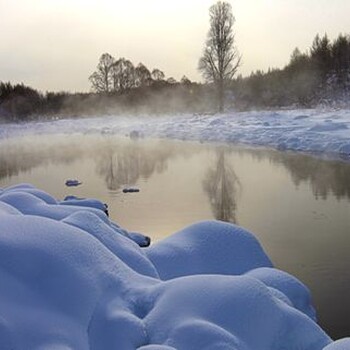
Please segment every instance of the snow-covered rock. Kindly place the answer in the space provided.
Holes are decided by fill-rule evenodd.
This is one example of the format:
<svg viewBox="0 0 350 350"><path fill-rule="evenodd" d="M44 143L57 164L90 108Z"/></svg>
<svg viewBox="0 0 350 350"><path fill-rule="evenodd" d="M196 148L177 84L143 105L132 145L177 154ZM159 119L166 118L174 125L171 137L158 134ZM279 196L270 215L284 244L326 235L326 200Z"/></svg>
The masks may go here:
<svg viewBox="0 0 350 350"><path fill-rule="evenodd" d="M152 245L147 251L147 255L156 267L161 278L165 280L181 276L204 274L240 275L258 267L272 267L272 263L263 250L260 244L251 233L235 225L216 221L209 221L195 224L157 243Z"/></svg>
<svg viewBox="0 0 350 350"><path fill-rule="evenodd" d="M95 208L101 210L105 212L107 208L106 204L105 204L98 200L94 199L88 199L84 198L80 199L76 197L72 196L68 196L68 199L66 196L65 200L60 202L60 205L67 205L71 206L71 205L75 206Z"/></svg>
<svg viewBox="0 0 350 350"><path fill-rule="evenodd" d="M333 342L316 323L308 289L292 276L274 268L256 238L250 233L236 226L219 222L206 222L193 225L149 248L140 248L123 229L109 220L102 210L86 206L51 204L51 199L35 188L25 185L0 191L0 350L103 350L109 349L128 350L282 350L343 350L349 347L349 339Z"/></svg>
<svg viewBox="0 0 350 350"><path fill-rule="evenodd" d="M78 180L74 179L68 179L67 181L66 179L65 185L68 187L74 187L78 186L82 184L83 183Z"/></svg>

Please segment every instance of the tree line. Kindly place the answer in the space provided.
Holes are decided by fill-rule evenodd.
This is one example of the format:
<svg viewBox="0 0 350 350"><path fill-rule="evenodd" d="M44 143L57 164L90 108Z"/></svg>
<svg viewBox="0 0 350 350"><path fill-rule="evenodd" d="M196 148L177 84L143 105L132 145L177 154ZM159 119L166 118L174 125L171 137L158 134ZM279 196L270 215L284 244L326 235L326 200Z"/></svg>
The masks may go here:
<svg viewBox="0 0 350 350"><path fill-rule="evenodd" d="M116 59L108 53L103 53L100 58L96 70L89 78L93 90L99 93L122 92L143 86L149 86L155 83L165 82L165 73L156 68L151 71L142 63L139 63L136 67L130 60L123 58ZM166 81L171 84L176 82L174 78L170 78ZM185 76L183 79L187 79Z"/></svg>
<svg viewBox="0 0 350 350"><path fill-rule="evenodd" d="M34 119L53 119L65 117L72 117L104 115L119 115L138 114L147 115L186 113L203 113L212 110L212 95L211 88L203 84L194 83L185 77L179 82L174 79L158 80L153 80L145 85L115 91L103 92L76 93L62 92L49 92L43 93L22 84L0 83L0 121L18 122Z"/></svg>
<svg viewBox="0 0 350 350"><path fill-rule="evenodd" d="M192 82L184 75L180 81L176 81L173 77L166 78L164 72L156 68L151 71L142 63L134 66L132 62L124 58L114 59L109 53L105 53L100 56L96 69L89 78L92 92L86 93L52 92L43 93L22 84L15 84L0 82L0 121L21 121L40 118L47 119L67 117L114 114L155 114L178 113L201 113L211 109L210 93L205 85Z"/></svg>
<svg viewBox="0 0 350 350"><path fill-rule="evenodd" d="M142 63L135 65L127 58L115 58L109 53L102 54L98 61L96 69L88 78L91 85L91 93L48 92L44 94L22 84L0 83L0 118L4 120L15 121L38 117L83 116L104 114L155 114L178 113L212 113L233 107L243 110L251 108L307 107L321 105L349 105L350 97L350 36L341 34L332 42L326 34L322 36L316 35L310 47L305 53L296 48L293 52L287 65L281 69L270 69L266 72L256 71L247 77L237 76L238 69L242 63L242 58L236 46L234 26L235 20L230 3L223 1L218 1L209 8L209 28L202 55L199 60L198 68L206 83L191 82L185 75L179 82L172 77L166 78L164 72L157 68L150 70Z"/></svg>
<svg viewBox="0 0 350 350"><path fill-rule="evenodd" d="M266 72L260 71L253 72L250 76L245 78L239 77L233 81L230 88L235 93L236 104L243 109L253 107L277 107L292 106L311 107L319 105L325 105L330 106L335 105L340 106L348 104L350 96L350 36L341 34L331 42L327 35L321 36L317 34L307 52L302 52L297 48L292 52L289 63L282 69L270 69Z"/></svg>
<svg viewBox="0 0 350 350"><path fill-rule="evenodd" d="M185 75L179 83L173 78L165 79L165 74L160 70L156 68L151 71L141 62L136 67L130 60L123 58L116 59L108 53L102 54L95 70L89 78L93 93L87 94L52 93L41 94L30 88L20 85L4 84L11 93L0 94L0 117L10 120L19 120L38 115L47 115L66 113L70 115L109 113L115 114L128 112L135 113L196 113L211 112L215 110L217 103L221 112L224 108L224 91L227 81L232 80L240 63L236 48L233 31L234 20L230 3L219 1L210 8L210 28L203 56L200 60L199 67L208 84L192 83ZM34 95L28 92L35 92L35 98L31 99Z"/></svg>

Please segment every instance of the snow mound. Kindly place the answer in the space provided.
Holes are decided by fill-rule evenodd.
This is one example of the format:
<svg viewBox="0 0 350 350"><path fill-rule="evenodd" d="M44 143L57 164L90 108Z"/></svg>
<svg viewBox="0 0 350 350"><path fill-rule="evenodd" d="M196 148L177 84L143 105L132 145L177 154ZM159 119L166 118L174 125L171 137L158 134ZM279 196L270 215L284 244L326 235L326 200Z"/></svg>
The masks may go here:
<svg viewBox="0 0 350 350"><path fill-rule="evenodd" d="M108 349L129 350L224 350L296 350L341 350L350 346L347 339L334 343L315 322L309 292L303 284L290 275L274 269L259 243L252 234L236 226L218 222L206 222L193 225L149 248L142 249L129 237L128 232L111 222L100 209L76 205L47 204L42 198L48 198L40 191L25 185L0 191L0 350L104 350Z"/></svg>
<svg viewBox="0 0 350 350"><path fill-rule="evenodd" d="M246 273L246 276L252 277L258 279L266 285L273 288L283 294L291 303L295 308L301 311L307 315L311 318L316 321L316 313L314 308L312 305L311 296L310 292L307 287L294 277L287 273L273 268L257 268Z"/></svg>
<svg viewBox="0 0 350 350"><path fill-rule="evenodd" d="M346 350L350 349L350 338L346 338L335 342L323 349L326 350Z"/></svg>
<svg viewBox="0 0 350 350"><path fill-rule="evenodd" d="M102 202L95 199L87 199L85 198L79 199L73 196L68 196L68 198L66 197L64 201L60 202L60 205L71 205L75 206L95 208L101 210L105 212L107 208L105 204L102 203Z"/></svg>
<svg viewBox="0 0 350 350"><path fill-rule="evenodd" d="M156 267L161 278L165 280L181 276L200 274L210 274L239 275L258 267L272 267L272 263L264 252L260 244L252 234L245 230L235 225L214 221L195 224L153 245L148 249L147 254L150 259Z"/></svg>

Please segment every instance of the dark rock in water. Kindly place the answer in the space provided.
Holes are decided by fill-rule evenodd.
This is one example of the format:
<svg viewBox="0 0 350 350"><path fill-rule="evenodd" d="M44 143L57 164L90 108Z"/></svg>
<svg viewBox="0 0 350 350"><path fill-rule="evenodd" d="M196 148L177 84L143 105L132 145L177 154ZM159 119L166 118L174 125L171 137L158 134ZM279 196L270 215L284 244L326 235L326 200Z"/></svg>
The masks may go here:
<svg viewBox="0 0 350 350"><path fill-rule="evenodd" d="M74 180L70 179L66 181L65 184L66 186L71 187L78 186L82 184L83 183L78 180Z"/></svg>
<svg viewBox="0 0 350 350"><path fill-rule="evenodd" d="M145 236L145 242L143 244L139 244L140 247L149 247L151 243L151 238L147 236Z"/></svg>
<svg viewBox="0 0 350 350"><path fill-rule="evenodd" d="M105 209L104 211L107 217L109 217L109 215L108 204L104 203Z"/></svg>
<svg viewBox="0 0 350 350"><path fill-rule="evenodd" d="M86 198L81 198L76 196L70 195L69 195L65 197L64 200L64 201L77 200L81 200Z"/></svg>
<svg viewBox="0 0 350 350"><path fill-rule="evenodd" d="M136 193L140 192L140 189L136 188L124 188L123 191L123 193Z"/></svg>
<svg viewBox="0 0 350 350"><path fill-rule="evenodd" d="M131 239L139 245L139 246L143 248L145 247L149 247L151 243L151 238L140 233L134 232L128 232L128 235L130 239Z"/></svg>

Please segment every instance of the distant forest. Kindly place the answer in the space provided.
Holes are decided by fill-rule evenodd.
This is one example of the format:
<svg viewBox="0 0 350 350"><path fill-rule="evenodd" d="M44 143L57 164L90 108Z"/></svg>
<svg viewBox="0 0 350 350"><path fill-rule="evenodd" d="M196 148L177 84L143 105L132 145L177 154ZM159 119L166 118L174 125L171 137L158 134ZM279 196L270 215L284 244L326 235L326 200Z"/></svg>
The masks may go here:
<svg viewBox="0 0 350 350"><path fill-rule="evenodd" d="M129 60L122 58L116 59L108 54L102 54L96 69L89 78L92 92L88 93L49 92L43 93L22 84L13 84L6 82L0 82L0 118L4 121L21 121L40 118L47 119L66 117L98 115L190 113L212 113L216 111L215 88L210 84L191 82L185 75L179 82L172 78L166 78L164 73L158 69L150 70L141 63L136 66ZM350 99L350 35L339 35L333 42L325 35L321 38L318 34L307 52L301 52L297 47L292 53L289 63L282 69L270 69L266 72L258 70L247 77L240 76L226 83L226 109L246 110L256 108L310 107L321 106L339 107L348 106Z"/></svg>
<svg viewBox="0 0 350 350"><path fill-rule="evenodd" d="M290 62L282 69L270 69L268 72L258 71L245 78L240 77L233 82L232 87L237 101L237 105L243 108L249 108L253 106L260 107L280 107L291 106L312 107L320 105L331 106L343 106L349 103L350 93L350 35L339 35L332 43L326 34L322 37L316 36L308 52L302 53L297 47L293 52L290 58Z"/></svg>

